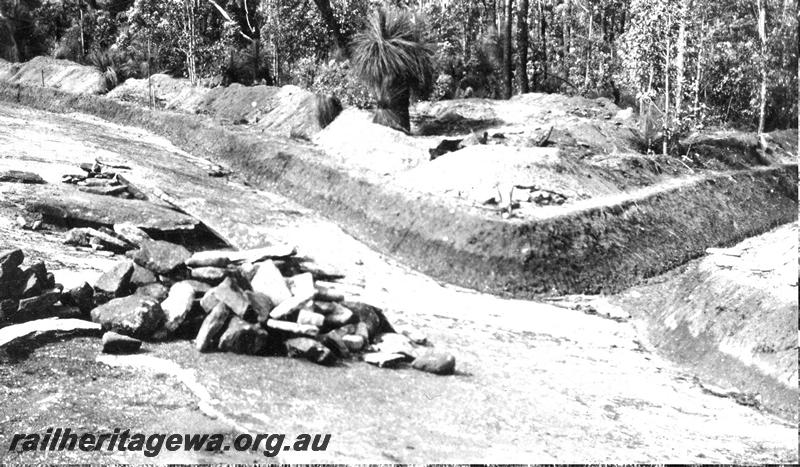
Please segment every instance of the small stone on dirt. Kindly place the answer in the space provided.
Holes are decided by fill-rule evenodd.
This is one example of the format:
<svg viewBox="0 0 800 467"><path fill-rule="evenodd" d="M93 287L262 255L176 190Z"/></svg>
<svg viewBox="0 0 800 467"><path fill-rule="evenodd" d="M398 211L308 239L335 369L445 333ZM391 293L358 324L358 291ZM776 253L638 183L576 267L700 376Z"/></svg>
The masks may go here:
<svg viewBox="0 0 800 467"><path fill-rule="evenodd" d="M371 353L368 353L363 356L365 362L383 368L394 368L406 360L405 356L401 354L381 352L375 352Z"/></svg>
<svg viewBox="0 0 800 467"><path fill-rule="evenodd" d="M325 365L333 363L334 359L333 355L329 349L319 342L313 339L304 337L299 337L286 340L284 344L289 357L296 358L304 358L315 363Z"/></svg>
<svg viewBox="0 0 800 467"><path fill-rule="evenodd" d="M357 352L362 350L366 345L366 341L363 336L355 334L348 334L341 337L347 348L352 352Z"/></svg>
<svg viewBox="0 0 800 467"><path fill-rule="evenodd" d="M428 351L416 358L412 363L412 367L418 370L440 375L449 375L454 373L455 369L455 357L451 354L433 350L428 350Z"/></svg>
<svg viewBox="0 0 800 467"><path fill-rule="evenodd" d="M142 340L137 339L110 331L103 334L102 340L103 346L102 353L115 354L130 354L138 352L142 345Z"/></svg>

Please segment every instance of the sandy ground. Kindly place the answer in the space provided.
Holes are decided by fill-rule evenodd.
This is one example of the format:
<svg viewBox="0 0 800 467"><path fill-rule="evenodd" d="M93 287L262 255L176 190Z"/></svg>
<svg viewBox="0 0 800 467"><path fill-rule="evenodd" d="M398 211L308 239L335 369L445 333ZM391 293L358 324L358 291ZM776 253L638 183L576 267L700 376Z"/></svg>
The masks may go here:
<svg viewBox="0 0 800 467"><path fill-rule="evenodd" d="M233 180L207 178L208 162L191 157L156 136L78 115L57 115L0 105L0 167L34 170L53 183L78 163L100 158L130 164L129 177L146 190L159 189L249 246L279 241L297 244L301 252L337 266L368 298L387 306L389 321L420 328L436 346L456 354L459 373L445 378L408 370L381 370L356 361L333 369L281 358L260 358L222 354L197 354L188 342L146 344L143 354L113 359L100 355L100 340L87 338L40 343L17 349L0 363L0 462L148 462L139 455L119 453L7 453L8 438L14 432L42 432L49 426L69 426L93 432L122 427L146 431L332 433L329 451L321 453L282 452L279 461L426 462L798 462L796 424L703 392L690 374L643 347L633 325L530 301L506 300L440 284L375 253L317 215L276 194L255 190ZM22 233L11 222L20 207L8 202L0 210L0 244L20 246L31 256L56 261L66 270L87 269L87 278L108 264L109 259L61 247L58 232ZM263 456L229 452L220 454L175 454L158 457L156 462L264 462Z"/></svg>

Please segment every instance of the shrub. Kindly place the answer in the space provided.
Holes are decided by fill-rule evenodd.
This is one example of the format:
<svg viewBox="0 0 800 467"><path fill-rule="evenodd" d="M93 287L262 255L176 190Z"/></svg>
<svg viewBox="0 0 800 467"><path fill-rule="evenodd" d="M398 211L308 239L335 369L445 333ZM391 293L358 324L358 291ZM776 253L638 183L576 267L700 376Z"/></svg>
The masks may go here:
<svg viewBox="0 0 800 467"><path fill-rule="evenodd" d="M321 95L331 95L337 97L343 105L361 108L368 108L374 106L374 102L369 93L354 75L351 70L349 61L339 62L331 61L328 63L314 68L312 72L306 74L306 76L312 76L312 83L309 87L314 92Z"/></svg>

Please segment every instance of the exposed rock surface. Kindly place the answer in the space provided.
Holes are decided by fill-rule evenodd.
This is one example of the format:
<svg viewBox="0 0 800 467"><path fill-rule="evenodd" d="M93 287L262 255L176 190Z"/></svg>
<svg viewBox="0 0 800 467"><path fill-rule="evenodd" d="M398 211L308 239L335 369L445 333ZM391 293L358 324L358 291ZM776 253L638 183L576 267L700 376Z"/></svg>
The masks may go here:
<svg viewBox="0 0 800 467"><path fill-rule="evenodd" d="M182 246L167 242L151 240L143 242L133 259L138 264L157 274L166 274L171 272L183 265L185 261L191 256L190 252Z"/></svg>

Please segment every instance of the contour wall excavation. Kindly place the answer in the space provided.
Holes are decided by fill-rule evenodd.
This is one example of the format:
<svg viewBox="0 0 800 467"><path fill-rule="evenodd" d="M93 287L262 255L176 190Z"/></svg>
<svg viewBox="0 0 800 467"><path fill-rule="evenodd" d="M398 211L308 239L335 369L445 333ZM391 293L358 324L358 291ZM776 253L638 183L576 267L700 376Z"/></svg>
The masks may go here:
<svg viewBox="0 0 800 467"><path fill-rule="evenodd" d="M222 161L260 187L279 192L335 220L355 237L429 275L448 282L477 290L524 298L545 293L587 293L616 291L683 263L703 253L707 247L728 245L797 219L797 164L785 164L683 177L616 196L595 198L543 211L543 215L526 219L503 219L484 210L382 183L380 178L334 166L314 146L295 140L222 127L207 117L151 110L101 97L69 94L46 88L0 83L0 100L55 112L84 112L121 124L140 127L165 137L179 147L195 155Z"/></svg>

